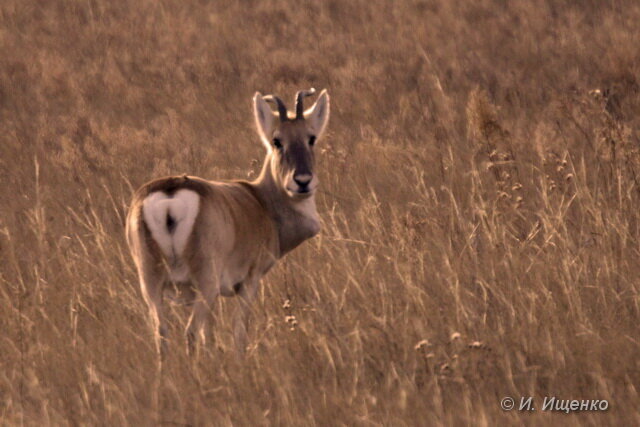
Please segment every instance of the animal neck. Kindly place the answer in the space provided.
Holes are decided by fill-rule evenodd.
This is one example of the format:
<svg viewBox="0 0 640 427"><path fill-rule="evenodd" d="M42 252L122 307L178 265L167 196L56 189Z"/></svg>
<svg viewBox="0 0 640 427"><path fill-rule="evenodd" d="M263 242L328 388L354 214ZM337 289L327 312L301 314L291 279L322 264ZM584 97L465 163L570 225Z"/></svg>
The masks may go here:
<svg viewBox="0 0 640 427"><path fill-rule="evenodd" d="M320 230L320 223L315 202L315 196L297 200L288 196L284 189L280 186L272 168L273 152L269 152L266 157L260 174L256 180L251 183L252 186L276 225L279 239L280 258L306 240L316 235Z"/></svg>

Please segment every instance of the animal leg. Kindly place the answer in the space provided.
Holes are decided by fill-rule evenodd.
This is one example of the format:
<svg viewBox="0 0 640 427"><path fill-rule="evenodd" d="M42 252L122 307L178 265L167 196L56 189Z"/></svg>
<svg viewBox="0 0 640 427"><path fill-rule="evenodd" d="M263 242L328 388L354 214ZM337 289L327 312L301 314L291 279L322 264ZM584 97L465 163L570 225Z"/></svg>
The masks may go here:
<svg viewBox="0 0 640 427"><path fill-rule="evenodd" d="M163 306L163 295L164 275L155 271L151 268L143 266L139 266L139 274L141 290L142 294L149 309L156 347L157 352L161 359L165 357L167 349L166 341L167 329L164 319Z"/></svg>
<svg viewBox="0 0 640 427"><path fill-rule="evenodd" d="M252 278L245 281L238 291L237 295L239 298L239 305L236 310L234 318L234 338L237 351L242 355L246 352L248 341L247 334L248 324L252 309L251 305L257 294L259 286L259 279L255 278Z"/></svg>
<svg viewBox="0 0 640 427"><path fill-rule="evenodd" d="M208 338L211 334L212 315L211 311L212 305L219 293L219 281L217 277L211 269L204 269L207 271L200 274L200 277L195 279L195 283L198 294L196 300L193 305L192 313L186 328L187 344L187 351L190 356L195 354L198 340L204 346Z"/></svg>

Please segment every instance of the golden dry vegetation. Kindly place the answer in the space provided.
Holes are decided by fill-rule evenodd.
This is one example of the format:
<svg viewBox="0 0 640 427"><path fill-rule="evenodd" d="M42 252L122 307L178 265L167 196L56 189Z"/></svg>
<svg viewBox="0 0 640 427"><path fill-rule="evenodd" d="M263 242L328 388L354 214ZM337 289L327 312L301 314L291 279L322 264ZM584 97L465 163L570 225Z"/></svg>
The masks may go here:
<svg viewBox="0 0 640 427"><path fill-rule="evenodd" d="M631 425L640 423L640 138L640 4L634 0L416 1L211 1L3 0L0 9L0 420L5 425L425 425L500 424ZM291 99L296 89L328 87L333 100L328 135L319 145L321 234L295 251L265 277L250 332L251 349L243 361L235 356L228 314L237 301L222 299L216 308L215 342L195 360L186 357L182 333L188 313L181 307L171 308L170 356L159 374L146 311L123 234L123 221L133 190L150 178L182 172L214 179L255 177L264 153L250 116L252 94L257 90ZM553 413L540 411L545 395L565 399L608 399L607 412ZM502 412L499 403L503 396L535 396L537 412Z"/></svg>

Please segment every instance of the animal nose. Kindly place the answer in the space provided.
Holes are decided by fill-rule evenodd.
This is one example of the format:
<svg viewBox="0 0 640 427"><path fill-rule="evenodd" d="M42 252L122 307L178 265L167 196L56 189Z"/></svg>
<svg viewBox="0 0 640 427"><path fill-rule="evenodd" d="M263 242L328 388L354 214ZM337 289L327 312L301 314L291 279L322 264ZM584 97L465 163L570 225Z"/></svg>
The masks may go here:
<svg viewBox="0 0 640 427"><path fill-rule="evenodd" d="M302 174L298 175L295 175L293 178L296 184L302 189L306 189L310 182L311 182L312 176L309 174Z"/></svg>

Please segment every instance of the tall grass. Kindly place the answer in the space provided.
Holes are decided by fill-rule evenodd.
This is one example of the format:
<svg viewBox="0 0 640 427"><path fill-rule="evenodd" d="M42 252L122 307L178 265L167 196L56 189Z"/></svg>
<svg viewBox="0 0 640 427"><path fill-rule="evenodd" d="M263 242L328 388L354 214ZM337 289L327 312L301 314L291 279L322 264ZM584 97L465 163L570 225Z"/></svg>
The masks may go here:
<svg viewBox="0 0 640 427"><path fill-rule="evenodd" d="M638 388L640 381L640 208L640 50L640 4L634 1L339 1L59 1L5 0L0 6L0 313L0 420L7 425L143 424L444 425L546 424L631 425L640 423ZM297 89L328 87L333 100L328 135L319 146L321 235L294 251L266 277L255 309L247 358L238 360L233 349L229 316L237 301L221 300L215 310L215 343L196 359L186 358L182 335L187 313L182 307L170 307L170 354L163 372L158 373L150 327L122 230L131 191L152 177L183 172L213 179L255 177L264 153L250 119L250 98L256 90L291 98ZM608 412L561 414L540 411L545 395L565 399L608 399ZM536 396L536 412L502 412L499 402L503 396Z"/></svg>

